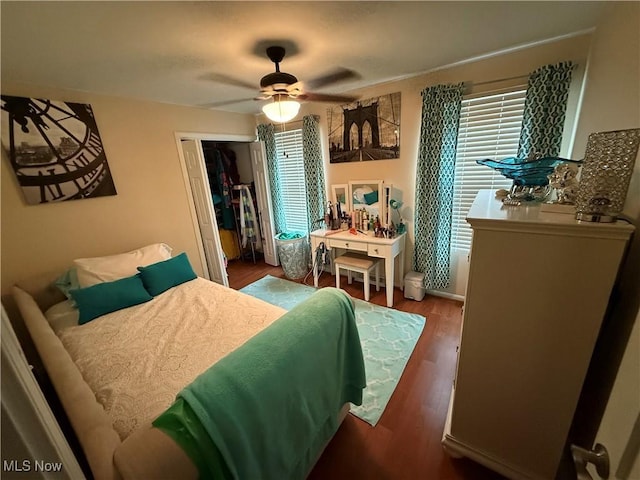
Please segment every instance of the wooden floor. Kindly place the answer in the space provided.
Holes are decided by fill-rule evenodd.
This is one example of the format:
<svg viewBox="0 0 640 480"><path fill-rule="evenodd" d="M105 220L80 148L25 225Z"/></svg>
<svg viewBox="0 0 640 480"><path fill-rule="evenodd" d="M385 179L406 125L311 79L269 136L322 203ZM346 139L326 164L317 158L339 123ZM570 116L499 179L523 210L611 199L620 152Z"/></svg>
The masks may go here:
<svg viewBox="0 0 640 480"><path fill-rule="evenodd" d="M310 475L309 480L345 479L356 480L412 480L416 479L451 480L497 480L503 477L467 459L451 459L443 450L440 443L449 401L456 360L456 347L459 341L462 303L428 295L421 302L405 299L401 290L394 289L394 309L424 315L428 320L398 385L378 424L374 427L352 415L348 415ZM272 267L260 261L256 264L237 260L229 263L228 268L230 287L239 289L268 274L277 277L286 278L281 267ZM362 283L347 284L346 277L340 286L355 298L364 299ZM383 287L378 293L372 286L370 302L386 307L386 295ZM333 286L336 280L327 273L322 273L319 286ZM307 285L313 285L313 277L306 278Z"/></svg>

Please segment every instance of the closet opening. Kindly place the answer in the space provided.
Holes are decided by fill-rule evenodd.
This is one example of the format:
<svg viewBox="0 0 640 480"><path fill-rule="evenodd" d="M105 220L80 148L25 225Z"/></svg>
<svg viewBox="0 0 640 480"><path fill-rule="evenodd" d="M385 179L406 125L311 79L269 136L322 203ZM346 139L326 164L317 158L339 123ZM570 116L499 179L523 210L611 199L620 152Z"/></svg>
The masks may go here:
<svg viewBox="0 0 640 480"><path fill-rule="evenodd" d="M234 270L239 271L254 267L263 269L265 265L279 266L275 240L270 188L264 144L248 136L176 132L175 136L181 159L185 185L189 199L194 231L198 239L201 266L204 277L229 287L229 266L236 265L241 268Z"/></svg>
<svg viewBox="0 0 640 480"><path fill-rule="evenodd" d="M226 267L229 262L246 262L256 264L265 257L262 242L263 234L261 228L260 209L258 208L254 175L251 163L251 154L248 143L211 141L203 140L202 145L206 170L214 206L215 216Z"/></svg>

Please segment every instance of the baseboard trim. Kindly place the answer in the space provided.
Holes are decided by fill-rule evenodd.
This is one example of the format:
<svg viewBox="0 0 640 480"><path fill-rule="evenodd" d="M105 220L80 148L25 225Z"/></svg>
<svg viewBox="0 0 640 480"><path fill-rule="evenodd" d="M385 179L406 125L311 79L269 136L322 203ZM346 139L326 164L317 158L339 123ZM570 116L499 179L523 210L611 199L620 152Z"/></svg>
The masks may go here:
<svg viewBox="0 0 640 480"><path fill-rule="evenodd" d="M426 293L430 295L441 297L453 300L464 302L466 298L462 295L455 294L447 292L435 290L426 290Z"/></svg>
<svg viewBox="0 0 640 480"><path fill-rule="evenodd" d="M466 457L481 464L490 469L512 480L549 480L530 472L525 472L515 467L505 463L497 459L458 440L445 430L442 440L442 446L449 455L455 458L459 456Z"/></svg>

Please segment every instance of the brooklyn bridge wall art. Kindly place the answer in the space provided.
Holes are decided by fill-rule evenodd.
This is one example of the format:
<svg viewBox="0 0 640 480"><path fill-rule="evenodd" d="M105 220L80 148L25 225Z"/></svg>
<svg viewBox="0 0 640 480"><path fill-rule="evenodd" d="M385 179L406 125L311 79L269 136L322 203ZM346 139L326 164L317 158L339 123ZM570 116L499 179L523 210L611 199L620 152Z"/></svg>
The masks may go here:
<svg viewBox="0 0 640 480"><path fill-rule="evenodd" d="M357 101L351 104L339 105L329 108L327 112L327 119L329 138L330 162L337 163L394 159L399 158L401 97L400 91L382 96Z"/></svg>
<svg viewBox="0 0 640 480"><path fill-rule="evenodd" d="M2 146L5 151L28 204L37 204L115 195L116 191L91 106L85 104L1 95L1 136Z"/></svg>

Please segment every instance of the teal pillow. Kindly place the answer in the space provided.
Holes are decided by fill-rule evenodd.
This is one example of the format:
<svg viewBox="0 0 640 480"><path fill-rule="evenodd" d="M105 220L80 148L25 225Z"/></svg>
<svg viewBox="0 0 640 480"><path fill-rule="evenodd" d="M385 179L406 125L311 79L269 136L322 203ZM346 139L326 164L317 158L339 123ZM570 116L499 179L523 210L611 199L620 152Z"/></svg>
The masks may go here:
<svg viewBox="0 0 640 480"><path fill-rule="evenodd" d="M378 191L374 191L374 192L364 194L364 198L367 205L371 205L377 202L378 202Z"/></svg>
<svg viewBox="0 0 640 480"><path fill-rule="evenodd" d="M147 291L144 286L140 277L140 274L110 282L101 283L88 287L69 291L78 306L79 312L79 325L85 324L98 317L121 309L147 302L153 298Z"/></svg>
<svg viewBox="0 0 640 480"><path fill-rule="evenodd" d="M144 286L151 295L156 296L175 286L197 278L188 259L187 255L184 252L172 258L144 267L138 267Z"/></svg>

